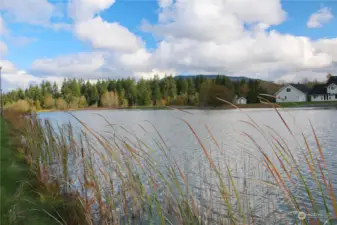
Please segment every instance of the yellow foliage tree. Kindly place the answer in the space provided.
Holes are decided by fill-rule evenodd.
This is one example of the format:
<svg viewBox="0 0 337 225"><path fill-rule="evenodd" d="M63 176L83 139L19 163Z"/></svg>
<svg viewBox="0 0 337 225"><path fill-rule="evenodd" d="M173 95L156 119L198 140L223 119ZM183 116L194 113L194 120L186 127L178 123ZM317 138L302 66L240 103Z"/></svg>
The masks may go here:
<svg viewBox="0 0 337 225"><path fill-rule="evenodd" d="M117 94L113 92L105 92L101 97L100 101L102 106L105 107L118 107L119 105L119 99Z"/></svg>
<svg viewBox="0 0 337 225"><path fill-rule="evenodd" d="M87 102L85 96L81 96L79 100L79 105L78 103L79 108L83 108L87 106Z"/></svg>
<svg viewBox="0 0 337 225"><path fill-rule="evenodd" d="M48 109L52 109L55 105L55 99L52 99L54 98L50 95L46 96L44 98L43 108Z"/></svg>
<svg viewBox="0 0 337 225"><path fill-rule="evenodd" d="M59 109L64 110L62 109L67 109L67 105L66 101L62 98L58 98L56 101L56 108Z"/></svg>

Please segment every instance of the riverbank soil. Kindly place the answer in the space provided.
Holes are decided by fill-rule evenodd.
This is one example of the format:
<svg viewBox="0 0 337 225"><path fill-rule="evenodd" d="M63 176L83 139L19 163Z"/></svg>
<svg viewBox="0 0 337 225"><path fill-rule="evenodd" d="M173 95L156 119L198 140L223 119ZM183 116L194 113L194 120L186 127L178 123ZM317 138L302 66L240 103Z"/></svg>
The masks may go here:
<svg viewBox="0 0 337 225"><path fill-rule="evenodd" d="M1 217L0 224L9 225L13 225L17 224L24 225L49 225L64 224L55 217L56 212L52 205L51 205L40 196L35 188L36 186L36 178L30 171L29 167L25 162L21 154L16 149L10 135L10 126L4 119L0 117L0 137L1 147L0 151L1 169L0 174L1 184L0 182L1 198L0 213Z"/></svg>

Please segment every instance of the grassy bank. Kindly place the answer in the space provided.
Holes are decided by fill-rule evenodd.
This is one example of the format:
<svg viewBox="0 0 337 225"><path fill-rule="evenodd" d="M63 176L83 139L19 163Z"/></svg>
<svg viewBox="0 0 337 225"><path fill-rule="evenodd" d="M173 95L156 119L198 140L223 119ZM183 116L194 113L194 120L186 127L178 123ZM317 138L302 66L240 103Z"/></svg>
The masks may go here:
<svg viewBox="0 0 337 225"><path fill-rule="evenodd" d="M12 224L43 225L47 224L51 225L56 224L60 224L53 217L54 211L51 207L51 205L41 199L39 195L35 192L37 185L35 177L31 173L28 165L24 162L23 155L17 151L16 152L15 146L11 141L9 137L9 125L0 117L1 129L1 156L0 154L1 162L1 224L6 224L10 225Z"/></svg>
<svg viewBox="0 0 337 225"><path fill-rule="evenodd" d="M30 160L24 145L21 144L21 132L16 128L22 128L20 123L19 127L15 128L13 123L10 124L0 116L1 134L1 217L0 224L13 225L54 225L66 224L70 225L81 224L76 217L76 212L81 208L76 205L77 201L71 198L67 198L59 192L57 185L51 185L41 182L37 177L36 170L32 169ZM18 123L23 122L17 117Z"/></svg>
<svg viewBox="0 0 337 225"><path fill-rule="evenodd" d="M215 148L206 148L205 139L198 134L187 120L181 119L190 131L199 148L192 151L198 152L204 163L190 173L179 159L180 155L174 155L163 137L153 125L148 128L141 127L146 134L152 134L153 141L151 146L133 133L124 129L128 135L119 134L116 130L124 128L112 124L103 117L95 117L91 119L103 119L111 130L100 133L93 131L83 122L74 117L81 125L81 129L76 129L70 124L54 127L49 120L38 120L33 113L25 117L11 112L7 114L8 120L21 131L14 136L24 137L23 150L23 157L28 164L44 194L54 200L59 199L62 207L57 207L57 211L61 218L69 224L161 224L194 225L215 224L219 225L240 224L264 224L266 220L275 225L279 211L277 206L269 205L275 198L282 199L283 208L288 213L301 211L313 214L323 214L328 217L337 216L337 205L336 198L322 148L313 128L315 146L309 146L307 138L303 133L303 138L294 136L287 123L275 107L275 112L280 118L279 122L287 128L290 136L303 146L301 154L303 159L300 163L283 137L272 129L258 124L247 114L247 121L241 121L250 126L264 140L263 144L258 143L249 132L243 131L243 135L251 144L251 148L255 150L254 155L245 153L245 150L236 153L236 159L241 160L239 165L230 163L232 159L214 137L210 128L204 123L210 141ZM297 224L317 224L316 220L297 221L297 215L290 215ZM197 179L197 183L191 184L190 179ZM304 191L298 192L299 188Z"/></svg>
<svg viewBox="0 0 337 225"><path fill-rule="evenodd" d="M322 107L333 106L337 107L337 101L325 101L319 102L319 101L317 102L297 102L281 103L277 103L282 107Z"/></svg>

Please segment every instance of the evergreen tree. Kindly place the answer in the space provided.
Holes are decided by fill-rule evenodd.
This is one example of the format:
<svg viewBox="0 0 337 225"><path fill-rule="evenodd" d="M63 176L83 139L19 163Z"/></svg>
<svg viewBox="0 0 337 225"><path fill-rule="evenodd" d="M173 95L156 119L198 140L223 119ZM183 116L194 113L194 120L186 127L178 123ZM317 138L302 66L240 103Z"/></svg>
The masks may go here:
<svg viewBox="0 0 337 225"><path fill-rule="evenodd" d="M140 105L150 105L151 103L151 90L147 82L142 78L138 83L137 88L138 92L137 103Z"/></svg>

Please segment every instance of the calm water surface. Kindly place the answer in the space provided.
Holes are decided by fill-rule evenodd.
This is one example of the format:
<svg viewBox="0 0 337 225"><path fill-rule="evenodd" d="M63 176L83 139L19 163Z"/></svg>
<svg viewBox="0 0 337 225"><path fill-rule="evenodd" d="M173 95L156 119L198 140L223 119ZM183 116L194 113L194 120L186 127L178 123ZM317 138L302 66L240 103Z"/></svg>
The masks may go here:
<svg viewBox="0 0 337 225"><path fill-rule="evenodd" d="M303 157L305 150L303 135L307 140L312 151L318 156L317 147L310 123L311 122L321 144L335 191L337 186L337 109L319 109L303 108L301 109L286 109L281 111L282 116L287 124L287 127L280 117L274 110L266 109L247 109L242 112L235 110L189 110L190 114L184 112L172 110L135 110L77 111L72 112L77 118L84 122L91 128L100 133L115 132L125 137L133 138L129 132L134 134L155 150L158 146L154 143L159 137L153 126L159 131L171 152L183 168L193 186L202 188L205 177L209 178L213 174L207 174L206 169L209 165L205 156L196 138L186 122L188 122L206 147L219 168L224 168L225 161L229 163L232 170L236 172L236 177L255 177L262 180L264 175L259 172L257 166L252 161L263 162L259 148L270 155L271 159L277 161L276 157L272 153L272 149L269 141L274 137L280 140L283 139L307 173L309 185L314 185L314 181L310 180L310 176ZM77 127L82 127L69 113L61 112L53 112L51 113L40 113L38 117L48 119L56 124L65 124L70 122ZM206 127L207 126L218 143L221 149L217 149ZM256 129L257 124L270 137L266 139ZM101 116L108 120L116 129L112 130ZM297 191L300 197L304 191L303 187L297 187ZM165 163L163 159L159 157L158 164ZM122 126L127 132L117 125ZM307 200L304 196L303 202Z"/></svg>

